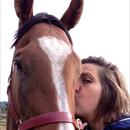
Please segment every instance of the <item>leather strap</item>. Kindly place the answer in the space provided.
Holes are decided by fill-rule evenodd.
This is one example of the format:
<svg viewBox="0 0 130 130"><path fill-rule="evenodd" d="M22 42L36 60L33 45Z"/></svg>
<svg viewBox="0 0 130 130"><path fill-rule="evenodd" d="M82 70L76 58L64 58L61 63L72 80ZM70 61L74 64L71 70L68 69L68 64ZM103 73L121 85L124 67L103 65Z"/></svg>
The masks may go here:
<svg viewBox="0 0 130 130"><path fill-rule="evenodd" d="M15 106L13 102L13 99L11 90L11 86L10 83L7 90L8 98L9 110L11 114L17 125L19 124L19 118L17 113L16 112Z"/></svg>
<svg viewBox="0 0 130 130"><path fill-rule="evenodd" d="M50 113L46 113L35 117L31 117L33 118L27 120L23 122L19 125L19 130L26 130L41 126L53 123L72 123L78 130L79 128L80 127L80 129L82 129L82 126L80 126L78 126L82 124L78 124L78 122L72 118L70 113L64 112L48 112Z"/></svg>

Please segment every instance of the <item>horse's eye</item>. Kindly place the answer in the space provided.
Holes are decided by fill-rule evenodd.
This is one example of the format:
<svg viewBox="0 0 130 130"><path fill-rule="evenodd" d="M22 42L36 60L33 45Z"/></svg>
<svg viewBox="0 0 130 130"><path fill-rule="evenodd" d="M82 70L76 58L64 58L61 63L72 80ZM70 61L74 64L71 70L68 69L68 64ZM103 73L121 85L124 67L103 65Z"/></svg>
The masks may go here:
<svg viewBox="0 0 130 130"><path fill-rule="evenodd" d="M14 66L16 66L17 70L21 72L23 72L23 68L20 62L21 61L15 60L14 62Z"/></svg>

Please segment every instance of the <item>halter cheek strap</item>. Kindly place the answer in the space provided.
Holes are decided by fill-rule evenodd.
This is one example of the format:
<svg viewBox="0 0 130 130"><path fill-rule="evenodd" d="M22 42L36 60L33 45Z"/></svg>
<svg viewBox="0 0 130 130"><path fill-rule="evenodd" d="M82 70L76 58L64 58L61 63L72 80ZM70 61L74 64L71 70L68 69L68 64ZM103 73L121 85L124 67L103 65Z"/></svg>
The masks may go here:
<svg viewBox="0 0 130 130"><path fill-rule="evenodd" d="M20 119L17 113L15 104L14 103L12 92L11 83L11 79L13 68L13 63L12 63L10 75L8 79L9 85L7 89L8 101L8 109L11 114L11 115L16 123L17 126L20 122L19 123Z"/></svg>
<svg viewBox="0 0 130 130"><path fill-rule="evenodd" d="M17 112L16 114L16 109L14 103L12 99L12 94L10 90L10 86L9 86L7 91L8 97L8 101L9 111L11 114L17 125L18 123L19 125L19 118Z"/></svg>

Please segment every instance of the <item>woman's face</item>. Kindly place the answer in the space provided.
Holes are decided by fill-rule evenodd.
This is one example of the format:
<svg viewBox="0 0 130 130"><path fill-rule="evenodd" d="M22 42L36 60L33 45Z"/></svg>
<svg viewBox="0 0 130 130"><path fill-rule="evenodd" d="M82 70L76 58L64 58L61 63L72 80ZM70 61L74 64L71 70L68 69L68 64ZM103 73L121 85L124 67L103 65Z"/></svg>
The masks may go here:
<svg viewBox="0 0 130 130"><path fill-rule="evenodd" d="M75 89L76 93L75 97L76 99L76 115L78 115L78 116L83 118L85 121L89 121L93 120L93 119L95 115L95 113L94 113L99 102L101 94L102 89L99 79L98 72L100 69L100 67L98 65L90 64L87 63L82 65L83 67L83 71L77 83L76 90Z"/></svg>

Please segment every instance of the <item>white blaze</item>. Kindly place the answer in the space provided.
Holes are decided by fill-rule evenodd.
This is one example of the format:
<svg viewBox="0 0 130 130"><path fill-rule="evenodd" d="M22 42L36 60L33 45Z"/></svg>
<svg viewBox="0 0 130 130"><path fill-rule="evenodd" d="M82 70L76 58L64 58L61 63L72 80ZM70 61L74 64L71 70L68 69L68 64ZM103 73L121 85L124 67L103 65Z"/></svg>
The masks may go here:
<svg viewBox="0 0 130 130"><path fill-rule="evenodd" d="M63 74L63 70L65 62L65 59L66 61L68 55L71 53L71 49L67 43L65 43L65 42L54 37L43 37L39 39L39 44L42 49L48 56L50 60L52 69L52 72L53 76L52 74L53 81L55 85L56 89L55 87L57 94L57 99L59 110L60 111L64 111L69 112L69 109L67 101L67 95L65 89L65 84Z"/></svg>
<svg viewBox="0 0 130 130"><path fill-rule="evenodd" d="M68 44L61 40L54 37L50 37L51 36L47 37L43 37L39 39L39 44L43 51L47 54L49 59L50 59L52 70L52 75L53 81L55 85L57 94L57 99L59 110L60 111L67 112L71 113L70 112L67 100L67 96L65 88L65 83L63 75L63 71L64 65L68 55L71 54L72 51L70 46ZM70 123L60 123L59 126L59 130L74 130L74 126Z"/></svg>

